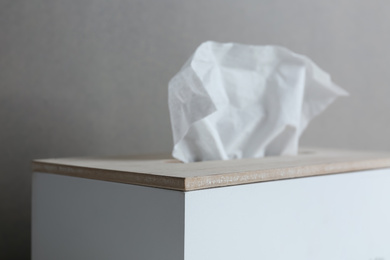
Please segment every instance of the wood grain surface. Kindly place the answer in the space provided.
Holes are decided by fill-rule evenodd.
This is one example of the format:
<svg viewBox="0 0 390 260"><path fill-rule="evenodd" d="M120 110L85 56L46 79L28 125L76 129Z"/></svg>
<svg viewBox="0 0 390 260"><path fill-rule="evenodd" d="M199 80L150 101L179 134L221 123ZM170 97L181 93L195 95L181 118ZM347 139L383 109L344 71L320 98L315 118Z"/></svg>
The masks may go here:
<svg viewBox="0 0 390 260"><path fill-rule="evenodd" d="M220 161L209 161L190 163L182 163L174 159L169 155L157 155L141 156L68 158L35 160L32 165L33 171L57 174L92 179L154 187L184 191L188 191L268 181L350 172L373 169L386 168L390 167L390 153L310 148L300 149L299 154L295 156L281 156Z"/></svg>

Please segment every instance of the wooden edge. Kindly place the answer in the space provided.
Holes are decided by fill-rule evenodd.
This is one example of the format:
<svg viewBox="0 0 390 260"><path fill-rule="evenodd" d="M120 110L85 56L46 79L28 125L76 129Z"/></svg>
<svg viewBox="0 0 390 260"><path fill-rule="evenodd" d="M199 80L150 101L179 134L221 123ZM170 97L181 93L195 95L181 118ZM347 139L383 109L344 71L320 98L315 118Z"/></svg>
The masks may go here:
<svg viewBox="0 0 390 260"><path fill-rule="evenodd" d="M390 158L378 158L376 159L352 159L349 161L325 163L316 163L304 166L284 167L272 169L248 171L244 172L218 174L195 177L182 177L164 176L145 173L128 172L112 170L106 170L87 167L63 165L61 164L36 161L31 162L33 171L85 178L106 181L160 188L181 191L192 191L204 189L247 184L279 180L343 173L384 168L390 167Z"/></svg>
<svg viewBox="0 0 390 260"><path fill-rule="evenodd" d="M35 172L39 172L55 174L76 177L99 180L121 183L130 184L175 190L181 191L185 191L185 182L184 178L168 176L162 176L150 174L117 171L111 170L107 170L85 167L63 165L44 162L32 161L32 170Z"/></svg>
<svg viewBox="0 0 390 260"><path fill-rule="evenodd" d="M380 159L361 160L321 164L315 164L303 166L281 168L264 170L217 175L213 175L198 177L189 177L185 179L185 191L190 191L202 189L221 187L254 183L288 179L308 177L344 173L385 168L390 167L390 158L382 158Z"/></svg>

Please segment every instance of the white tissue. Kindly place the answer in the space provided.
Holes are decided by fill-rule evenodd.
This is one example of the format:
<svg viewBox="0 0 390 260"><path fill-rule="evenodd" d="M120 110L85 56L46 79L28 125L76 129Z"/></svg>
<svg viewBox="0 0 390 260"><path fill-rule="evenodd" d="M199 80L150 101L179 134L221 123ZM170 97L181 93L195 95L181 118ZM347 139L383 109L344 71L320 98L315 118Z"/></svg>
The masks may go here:
<svg viewBox="0 0 390 260"><path fill-rule="evenodd" d="M192 56L172 79L169 84L169 106L174 143L173 156L184 162L211 160L223 160L241 158L281 155L296 155L298 148L299 138L311 119L320 113L338 97L348 95L348 93L333 83L330 76L305 56L294 53L285 48L276 46L254 46L232 43L218 43L209 41L200 45Z"/></svg>

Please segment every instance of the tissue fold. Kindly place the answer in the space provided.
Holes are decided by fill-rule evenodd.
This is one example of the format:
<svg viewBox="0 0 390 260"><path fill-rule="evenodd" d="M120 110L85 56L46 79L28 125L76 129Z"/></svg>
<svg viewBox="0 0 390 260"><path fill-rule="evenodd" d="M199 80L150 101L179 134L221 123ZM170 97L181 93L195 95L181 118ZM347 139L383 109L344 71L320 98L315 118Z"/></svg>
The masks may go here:
<svg viewBox="0 0 390 260"><path fill-rule="evenodd" d="M285 48L276 46L254 46L232 43L205 42L198 47L196 51L169 83L169 106L174 143L172 156L184 162L190 162L208 160L220 160L281 155L296 155L299 138L311 119L320 113L338 97L349 94L332 82L330 76L305 56L294 53Z"/></svg>

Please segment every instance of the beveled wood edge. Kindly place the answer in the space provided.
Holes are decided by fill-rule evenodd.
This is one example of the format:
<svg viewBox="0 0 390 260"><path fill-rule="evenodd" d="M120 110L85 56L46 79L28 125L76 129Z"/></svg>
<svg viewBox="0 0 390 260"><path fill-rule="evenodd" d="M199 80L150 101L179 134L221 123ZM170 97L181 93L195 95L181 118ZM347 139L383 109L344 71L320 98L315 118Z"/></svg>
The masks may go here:
<svg viewBox="0 0 390 260"><path fill-rule="evenodd" d="M182 191L185 191L185 182L184 178L168 176L161 176L157 175L140 173L98 169L86 167L53 164L45 162L33 161L32 164L32 170L35 172L39 172L63 175L97 180L114 182L159 188Z"/></svg>
<svg viewBox="0 0 390 260"><path fill-rule="evenodd" d="M160 188L181 191L189 191L230 186L289 179L344 173L385 168L390 167L390 158L377 158L379 159L354 160L342 162L336 162L321 164L313 164L302 166L290 167L253 171L224 174L220 174L195 177L181 177L163 176L150 174L99 169L86 167L53 164L45 162L33 161L32 166L33 171L76 177L106 181Z"/></svg>
<svg viewBox="0 0 390 260"><path fill-rule="evenodd" d="M213 175L198 177L189 177L185 179L185 185L186 191L190 191L211 188L239 185L254 183L291 179L307 177L314 177L318 176L351 173L359 171L381 169L390 167L390 158L378 158L380 159L358 160L354 160L342 162L319 164L271 169L265 170L235 173L219 175Z"/></svg>

